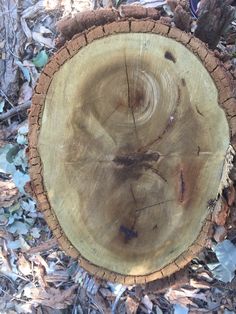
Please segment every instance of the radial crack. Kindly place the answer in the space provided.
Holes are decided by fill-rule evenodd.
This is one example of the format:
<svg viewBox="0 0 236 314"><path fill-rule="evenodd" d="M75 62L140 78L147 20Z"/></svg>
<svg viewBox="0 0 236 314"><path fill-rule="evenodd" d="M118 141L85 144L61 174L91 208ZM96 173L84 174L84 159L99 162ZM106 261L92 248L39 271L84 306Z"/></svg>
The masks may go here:
<svg viewBox="0 0 236 314"><path fill-rule="evenodd" d="M176 104L173 111L170 115L165 126L165 127L160 135L152 141L150 142L146 145L140 148L139 147L139 151L141 151L145 150L160 140L161 140L164 135L173 125L175 121L175 117L177 112L180 101L180 89L178 85L178 94Z"/></svg>
<svg viewBox="0 0 236 314"><path fill-rule="evenodd" d="M129 82L128 69L126 59L126 55L125 58L125 69L127 84L128 101L128 106L131 111L133 121L135 132L135 134L138 142L138 136L136 122L134 113L133 108L131 105L130 92L130 86Z"/></svg>
<svg viewBox="0 0 236 314"><path fill-rule="evenodd" d="M136 212L139 212L149 208L155 207L155 206L163 204L168 202L172 202L176 200L165 200L167 201L163 201L156 203L155 203L151 205L146 206L142 208L136 210Z"/></svg>
<svg viewBox="0 0 236 314"><path fill-rule="evenodd" d="M180 178L179 176L180 184L180 202L183 202L184 200L185 187L185 183L183 174L183 170L181 170L180 173Z"/></svg>

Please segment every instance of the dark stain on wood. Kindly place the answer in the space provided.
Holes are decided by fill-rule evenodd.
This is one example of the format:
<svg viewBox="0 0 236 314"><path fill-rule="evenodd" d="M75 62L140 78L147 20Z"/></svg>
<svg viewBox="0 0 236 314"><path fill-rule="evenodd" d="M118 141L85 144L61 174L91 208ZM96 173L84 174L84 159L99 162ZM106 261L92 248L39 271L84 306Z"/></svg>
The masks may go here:
<svg viewBox="0 0 236 314"><path fill-rule="evenodd" d="M180 195L179 199L181 203L182 202L184 201L185 185L184 179L183 170L180 170L179 183L180 181Z"/></svg>
<svg viewBox="0 0 236 314"><path fill-rule="evenodd" d="M197 113L203 117L205 116L203 115L201 111L200 113L200 111L196 105L196 109Z"/></svg>
<svg viewBox="0 0 236 314"><path fill-rule="evenodd" d="M138 236L138 232L123 225L121 225L119 229L119 232L122 233L125 238L125 242L127 242L134 238L137 238Z"/></svg>
<svg viewBox="0 0 236 314"><path fill-rule="evenodd" d="M199 156L201 150L199 145L197 148L197 155Z"/></svg>
<svg viewBox="0 0 236 314"><path fill-rule="evenodd" d="M176 59L174 55L169 51L166 51L164 57L165 55L165 58L173 62L174 63L176 63Z"/></svg>
<svg viewBox="0 0 236 314"><path fill-rule="evenodd" d="M186 82L184 78L182 78L181 81L182 85L185 86L186 86Z"/></svg>
<svg viewBox="0 0 236 314"><path fill-rule="evenodd" d="M158 153L154 152L155 153L151 152L150 153L146 152L144 153L140 152L137 152L133 153L121 155L116 156L113 160L113 162L114 162L118 165L126 167L130 167L140 165L142 166L142 163L145 162L151 162L156 161L158 160L160 156Z"/></svg>
<svg viewBox="0 0 236 314"><path fill-rule="evenodd" d="M143 104L145 99L145 91L140 85L139 90L135 90L134 95L131 94L131 100L130 107L135 108L133 109L138 109L136 108L142 107Z"/></svg>

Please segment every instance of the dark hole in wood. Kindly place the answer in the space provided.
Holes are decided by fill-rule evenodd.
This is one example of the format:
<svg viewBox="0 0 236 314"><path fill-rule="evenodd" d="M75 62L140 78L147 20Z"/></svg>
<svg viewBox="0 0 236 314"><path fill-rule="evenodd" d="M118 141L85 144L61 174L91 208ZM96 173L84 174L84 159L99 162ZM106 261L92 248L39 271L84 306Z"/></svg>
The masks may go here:
<svg viewBox="0 0 236 314"><path fill-rule="evenodd" d="M176 63L176 59L173 54L169 51L166 51L165 54L165 58L173 62L174 63Z"/></svg>

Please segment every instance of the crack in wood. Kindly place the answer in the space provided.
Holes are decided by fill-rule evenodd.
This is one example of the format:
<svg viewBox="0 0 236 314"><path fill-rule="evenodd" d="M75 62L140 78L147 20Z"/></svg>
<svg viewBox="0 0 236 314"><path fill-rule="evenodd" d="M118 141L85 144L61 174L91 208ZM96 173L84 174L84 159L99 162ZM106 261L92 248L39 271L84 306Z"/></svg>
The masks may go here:
<svg viewBox="0 0 236 314"><path fill-rule="evenodd" d="M180 173L180 178L179 176L180 182L180 202L183 202L184 201L185 187L185 183L183 174L183 170L181 168Z"/></svg>
<svg viewBox="0 0 236 314"><path fill-rule="evenodd" d="M157 175L166 183L168 183L167 179L165 179L165 177L161 174L159 173L161 172L157 171L159 170L153 167L149 164L148 163L143 166L148 170L149 169Z"/></svg>
<svg viewBox="0 0 236 314"><path fill-rule="evenodd" d="M113 115L122 104L120 102L115 108L102 122L102 124L104 124L108 121L106 120L109 120L112 115Z"/></svg>
<svg viewBox="0 0 236 314"><path fill-rule="evenodd" d="M201 151L200 146L198 146L197 149L197 154L199 157L199 155Z"/></svg>
<svg viewBox="0 0 236 314"><path fill-rule="evenodd" d="M139 141L138 137L137 128L135 117L134 113L133 108L131 105L130 88L128 72L127 62L126 60L126 56L124 57L125 63L125 69L127 84L128 100L128 106L131 111L135 132L135 136L136 134L137 141Z"/></svg>
<svg viewBox="0 0 236 314"><path fill-rule="evenodd" d="M132 184L130 184L130 189L132 197L137 208L137 200L136 200L132 186Z"/></svg>
<svg viewBox="0 0 236 314"><path fill-rule="evenodd" d="M203 117L204 117L204 114L201 112L200 111L198 107L196 106L195 106L197 113Z"/></svg>
<svg viewBox="0 0 236 314"><path fill-rule="evenodd" d="M137 212L143 211L143 210L151 208L156 206L159 205L169 202L173 202L176 200L172 199L174 200L167 200L159 202L146 206L139 209L136 209Z"/></svg>
<svg viewBox="0 0 236 314"><path fill-rule="evenodd" d="M178 93L177 97L176 106L175 106L173 111L170 115L165 126L165 127L162 132L157 138L150 142L146 145L142 147L139 148L138 151L144 151L151 146L161 140L164 135L173 125L175 121L175 117L178 109L178 107L180 103L180 88L178 85Z"/></svg>
<svg viewBox="0 0 236 314"><path fill-rule="evenodd" d="M140 216L136 214L138 213L136 211L137 207L137 201L135 196L134 193L133 188L131 183L130 185L130 191L135 204L135 209L136 207L134 214L134 219L131 229L131 230L135 231L134 230L138 217Z"/></svg>

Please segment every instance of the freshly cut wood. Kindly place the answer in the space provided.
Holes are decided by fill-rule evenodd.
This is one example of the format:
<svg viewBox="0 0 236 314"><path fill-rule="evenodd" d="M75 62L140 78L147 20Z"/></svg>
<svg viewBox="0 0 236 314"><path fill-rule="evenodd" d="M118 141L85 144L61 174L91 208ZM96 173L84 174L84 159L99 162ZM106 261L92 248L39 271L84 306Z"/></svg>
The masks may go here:
<svg viewBox="0 0 236 314"><path fill-rule="evenodd" d="M79 259L81 266L93 274L109 280L126 283L141 283L168 276L182 268L205 246L211 221L211 209L222 185L222 170L230 142L235 146L235 97L232 79L220 63L201 41L177 29L152 20L122 20L97 27L77 35L58 51L45 67L36 86L29 118L30 127L29 138L29 155L32 182L39 206L59 243L68 254Z"/></svg>

